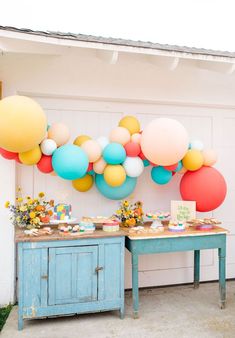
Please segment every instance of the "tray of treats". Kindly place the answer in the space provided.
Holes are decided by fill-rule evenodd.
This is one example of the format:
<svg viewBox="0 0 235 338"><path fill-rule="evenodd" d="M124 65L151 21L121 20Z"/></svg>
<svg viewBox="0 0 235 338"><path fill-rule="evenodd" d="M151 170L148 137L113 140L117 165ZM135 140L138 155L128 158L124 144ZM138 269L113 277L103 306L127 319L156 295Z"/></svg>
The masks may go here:
<svg viewBox="0 0 235 338"><path fill-rule="evenodd" d="M221 222L214 218L206 218L202 219L196 219L188 220L187 223L189 226L193 226L198 230L210 230L217 226L221 224Z"/></svg>
<svg viewBox="0 0 235 338"><path fill-rule="evenodd" d="M82 219L83 222L90 222L95 224L96 226L96 228L102 228L102 227L104 223L108 224L106 223L112 223L115 219L116 221L115 217L111 216L112 217L100 216L83 216Z"/></svg>

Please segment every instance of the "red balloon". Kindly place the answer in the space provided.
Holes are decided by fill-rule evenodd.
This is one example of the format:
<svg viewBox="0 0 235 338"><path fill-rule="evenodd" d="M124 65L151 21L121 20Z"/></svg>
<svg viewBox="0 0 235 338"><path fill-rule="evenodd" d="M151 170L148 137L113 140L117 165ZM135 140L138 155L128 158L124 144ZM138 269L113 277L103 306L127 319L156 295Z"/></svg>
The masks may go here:
<svg viewBox="0 0 235 338"><path fill-rule="evenodd" d="M0 153L2 156L3 157L6 159L11 160L15 159L18 154L17 153L8 151L2 148L0 148Z"/></svg>
<svg viewBox="0 0 235 338"><path fill-rule="evenodd" d="M39 170L40 171L44 173L51 173L53 171L52 162L52 156L50 156L42 155L41 159L40 160L37 164L37 166Z"/></svg>
<svg viewBox="0 0 235 338"><path fill-rule="evenodd" d="M93 163L89 163L89 165L87 171L88 172L93 170Z"/></svg>
<svg viewBox="0 0 235 338"><path fill-rule="evenodd" d="M130 157L136 157L140 154L141 150L140 144L138 143L133 142L129 142L124 146L126 153L126 155Z"/></svg>
<svg viewBox="0 0 235 338"><path fill-rule="evenodd" d="M206 212L214 210L222 204L226 196L227 188L226 183L224 178L219 171L212 167L203 166L199 170L195 171L187 171L183 176L180 183L180 192L183 200L196 201L196 210L202 212Z"/></svg>
<svg viewBox="0 0 235 338"><path fill-rule="evenodd" d="M164 166L164 170L165 169L169 171L173 171L177 168L178 164L178 163L174 164L168 166Z"/></svg>
<svg viewBox="0 0 235 338"><path fill-rule="evenodd" d="M138 156L143 160L147 159L146 158L144 154L142 152L141 150Z"/></svg>

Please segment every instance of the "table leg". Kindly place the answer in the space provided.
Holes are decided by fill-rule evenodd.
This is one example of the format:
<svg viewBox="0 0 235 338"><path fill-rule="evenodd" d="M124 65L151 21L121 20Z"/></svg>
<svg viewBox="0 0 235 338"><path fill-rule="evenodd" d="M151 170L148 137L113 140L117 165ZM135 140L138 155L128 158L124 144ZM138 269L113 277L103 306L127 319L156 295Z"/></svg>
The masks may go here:
<svg viewBox="0 0 235 338"><path fill-rule="evenodd" d="M194 289L199 288L200 276L200 250L195 250L194 253Z"/></svg>
<svg viewBox="0 0 235 338"><path fill-rule="evenodd" d="M220 308L223 309L225 308L226 300L226 248L225 243L224 247L222 247L218 249L219 261L219 283L220 301Z"/></svg>
<svg viewBox="0 0 235 338"><path fill-rule="evenodd" d="M133 308L133 316L135 319L138 318L139 300L138 280L138 255L134 254L132 254L132 290Z"/></svg>

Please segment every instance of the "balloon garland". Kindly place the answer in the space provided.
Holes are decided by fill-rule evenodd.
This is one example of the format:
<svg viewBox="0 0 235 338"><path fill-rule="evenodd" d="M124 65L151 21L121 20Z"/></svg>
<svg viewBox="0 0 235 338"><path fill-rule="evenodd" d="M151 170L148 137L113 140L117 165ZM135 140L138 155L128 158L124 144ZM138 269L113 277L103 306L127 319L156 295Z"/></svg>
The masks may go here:
<svg viewBox="0 0 235 338"><path fill-rule="evenodd" d="M132 193L135 188L138 178L143 172L145 167L152 165L151 174L152 180L159 185L167 184L176 173L182 174L180 189L181 195L184 200L195 200L198 211L210 211L215 209L224 201L226 194L226 183L223 177L213 166L216 162L217 156L213 149L204 149L203 143L199 140L189 141L189 136L183 125L176 120L167 118L157 118L152 121L141 131L140 122L133 116L126 116L121 119L118 126L111 131L109 137L102 136L95 140L86 135L78 135L72 144L67 143L70 137L69 128L61 123L55 123L48 127L46 116L39 104L27 97L21 96L11 96L0 100L0 155L6 159L13 160L26 165L36 165L39 171L45 174L57 175L64 179L72 181L72 185L78 192L86 192L91 188L94 182L99 192L107 198L116 200L125 198Z"/></svg>

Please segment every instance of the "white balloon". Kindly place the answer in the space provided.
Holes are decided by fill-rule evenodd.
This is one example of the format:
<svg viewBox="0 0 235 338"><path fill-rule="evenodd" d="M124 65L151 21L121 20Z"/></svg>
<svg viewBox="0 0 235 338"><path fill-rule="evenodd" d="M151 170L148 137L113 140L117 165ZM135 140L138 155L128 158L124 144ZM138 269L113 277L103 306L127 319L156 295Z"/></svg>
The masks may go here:
<svg viewBox="0 0 235 338"><path fill-rule="evenodd" d="M51 139L45 139L45 141L44 139L40 145L41 150L43 154L48 156L52 155L55 150L57 149L57 145L55 141Z"/></svg>
<svg viewBox="0 0 235 338"><path fill-rule="evenodd" d="M144 169L144 165L142 160L138 157L126 157L125 161L123 162L123 166L126 172L127 176L132 177L137 177L141 175Z"/></svg>
<svg viewBox="0 0 235 338"><path fill-rule="evenodd" d="M203 145L202 141L198 140L194 140L190 142L190 147L191 149L195 149L201 151L204 149L204 143Z"/></svg>
<svg viewBox="0 0 235 338"><path fill-rule="evenodd" d="M101 146L102 150L109 144L109 139L107 137L103 136L100 137L96 140L99 144Z"/></svg>

